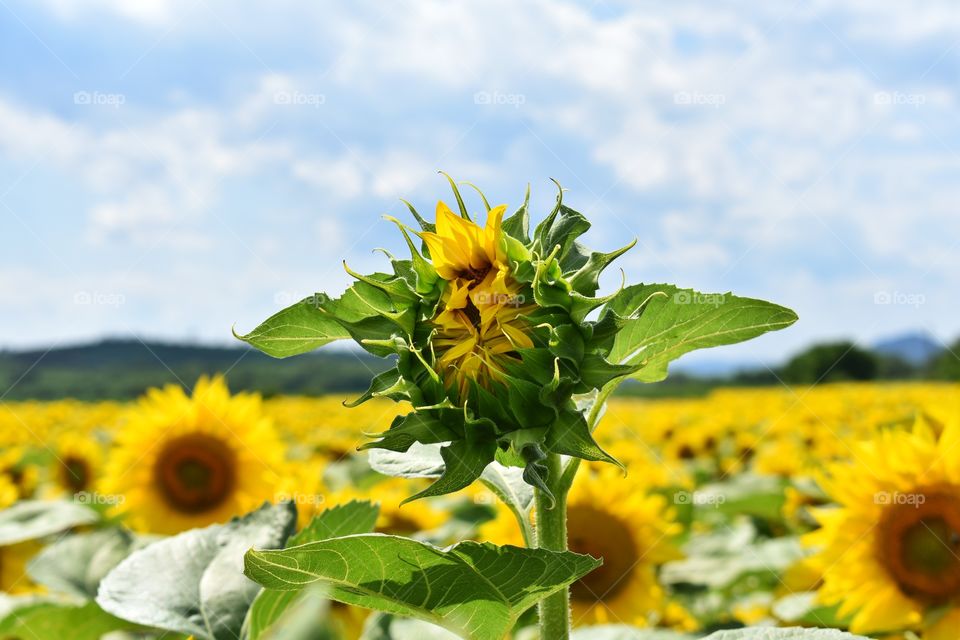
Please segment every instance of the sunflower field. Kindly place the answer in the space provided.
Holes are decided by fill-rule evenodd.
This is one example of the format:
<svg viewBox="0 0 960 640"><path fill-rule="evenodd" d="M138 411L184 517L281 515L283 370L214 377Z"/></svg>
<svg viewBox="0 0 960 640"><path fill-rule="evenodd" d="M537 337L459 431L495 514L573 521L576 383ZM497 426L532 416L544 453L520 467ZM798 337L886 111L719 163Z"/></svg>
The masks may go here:
<svg viewBox="0 0 960 640"><path fill-rule="evenodd" d="M602 566L571 585L574 634L603 629L612 637L695 638L717 629L756 626L837 627L885 638L957 638L960 608L949 604L959 581L957 487L960 469L951 450L960 440L953 385L928 384L842 384L803 389L722 389L700 399L612 400L597 430L599 441L627 466L627 475L596 462L578 476L568 499L570 549L604 559ZM400 506L401 500L428 485L429 479L391 477L388 461L355 450L358 443L406 408L377 400L356 409L343 408L341 398L231 396L222 377L199 381L190 397L178 387L153 390L136 403L22 402L2 406L4 439L0 480L0 587L4 591L0 638L177 638L188 634L191 617L187 611L156 611L156 629L111 615L97 605L100 585L126 558L168 535L224 523L265 503L293 502L301 528L318 515L352 509L369 529L444 545L467 539L522 545L524 534L497 493L484 485ZM305 591L280 620L254 634L251 621L243 631L253 637L443 637L438 629L355 606L310 599ZM530 613L518 620L514 636L531 638ZM317 621L309 635L292 636L307 618ZM625 626L657 630L657 635L625 635Z"/></svg>
<svg viewBox="0 0 960 640"><path fill-rule="evenodd" d="M556 203L531 231L529 195L509 218L477 189L481 214L470 213L457 182L447 176L458 211L439 201L432 222L407 205L418 230L390 216L409 249L409 259L385 253L392 271L362 275L343 265L355 282L337 299L321 292L279 311L239 339L275 358L294 356L346 339L390 363L358 398L271 397L231 392L223 375L147 391L136 403L12 402L0 410L0 639L194 638L201 640L500 638L661 640L706 637L712 640L885 637L954 640L960 635L960 414L950 404L958 389L932 384L815 386L811 388L721 389L696 400L637 400L614 394L627 379L650 384L666 378L669 363L690 350L738 343L794 324L797 314L772 302L657 284L626 285L601 296L600 274L635 243L607 252L590 250L578 241L591 224L557 194Z"/></svg>

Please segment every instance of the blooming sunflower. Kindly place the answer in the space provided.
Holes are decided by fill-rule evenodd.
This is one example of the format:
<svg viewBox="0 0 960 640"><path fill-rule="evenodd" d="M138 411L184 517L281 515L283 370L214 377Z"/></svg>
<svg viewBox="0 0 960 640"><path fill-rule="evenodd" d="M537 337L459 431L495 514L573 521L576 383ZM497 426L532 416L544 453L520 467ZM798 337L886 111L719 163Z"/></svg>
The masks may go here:
<svg viewBox="0 0 960 640"><path fill-rule="evenodd" d="M438 330L433 345L438 356L437 369L444 375L446 386L457 389L461 398L466 396L469 381L473 380L484 386L503 377L502 359L507 358L518 359L517 348L531 348L534 344L524 330L525 324L521 316L526 311L520 285L510 276L503 241L501 225L506 206L502 205L489 210L484 228L456 214L441 200L436 209L436 232L418 233L427 246L436 273L448 283L441 298L440 311L433 321Z"/></svg>
<svg viewBox="0 0 960 640"><path fill-rule="evenodd" d="M51 474L54 485L60 491L72 494L91 490L101 470L103 462L103 453L101 445L91 436L82 436L71 434L65 434L60 436L54 446L55 456L52 462Z"/></svg>
<svg viewBox="0 0 960 640"><path fill-rule="evenodd" d="M0 500L14 496L13 500L21 498L28 498L33 495L39 481L39 472L37 466L29 459L27 447L22 446L13 446L0 451L0 478L4 478L0 485ZM15 496L10 490L11 486L15 489Z"/></svg>
<svg viewBox="0 0 960 640"><path fill-rule="evenodd" d="M839 615L851 617L850 630L857 633L922 631L924 640L955 640L960 626L960 455L960 416L947 425L939 439L921 417L912 430L888 429L855 446L853 462L831 464L820 481L825 491L838 505L813 511L822 528L805 536L806 543L820 548L813 561L824 575L819 597L825 604L840 604Z"/></svg>
<svg viewBox="0 0 960 640"><path fill-rule="evenodd" d="M639 626L673 623L677 608L671 606L657 579L657 567L662 563L680 558L680 553L672 541L682 528L673 519L664 497L650 493L647 484L631 477L623 478L617 470L586 468L577 475L567 501L569 550L603 559L603 565L574 583L570 589L574 625L611 624L618 623ZM511 513L505 508L500 508L495 519L481 526L479 536L498 544L523 545L522 537Z"/></svg>
<svg viewBox="0 0 960 640"><path fill-rule="evenodd" d="M171 385L161 389L151 389L138 403L120 432L104 473L101 489L104 494L124 497L118 509L127 515L133 528L159 533L173 533L222 521L246 512L265 500L273 499L280 485L284 450L274 431L271 421L262 413L260 396L252 394L231 395L222 376L198 380L191 398L180 387Z"/></svg>

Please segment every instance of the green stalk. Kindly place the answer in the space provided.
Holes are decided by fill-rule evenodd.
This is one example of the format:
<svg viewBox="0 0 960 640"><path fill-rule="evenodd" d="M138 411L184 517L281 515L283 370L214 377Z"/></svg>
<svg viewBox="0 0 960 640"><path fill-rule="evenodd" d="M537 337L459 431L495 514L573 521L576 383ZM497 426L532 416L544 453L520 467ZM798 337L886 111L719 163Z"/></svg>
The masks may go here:
<svg viewBox="0 0 960 640"><path fill-rule="evenodd" d="M567 496L580 465L580 459L570 458L564 467L559 454L549 454L545 462L547 469L547 484L554 496L554 501L540 489L535 489L537 523L536 529L537 547L558 551L567 551L567 515L566 504ZM539 624L541 640L568 640L570 631L570 606L569 589L564 589L559 592L541 601L539 607ZM603 406L618 384L617 380L600 391L593 407L586 418L591 432L596 428Z"/></svg>
<svg viewBox="0 0 960 640"><path fill-rule="evenodd" d="M554 496L554 500L540 490L535 490L536 504L536 525L537 547L557 551L567 551L566 493L569 487L562 487L562 466L559 454L549 454L545 462L547 469L547 483ZM562 590L542 600L539 606L539 624L541 640L568 640L570 631L570 610L569 589Z"/></svg>

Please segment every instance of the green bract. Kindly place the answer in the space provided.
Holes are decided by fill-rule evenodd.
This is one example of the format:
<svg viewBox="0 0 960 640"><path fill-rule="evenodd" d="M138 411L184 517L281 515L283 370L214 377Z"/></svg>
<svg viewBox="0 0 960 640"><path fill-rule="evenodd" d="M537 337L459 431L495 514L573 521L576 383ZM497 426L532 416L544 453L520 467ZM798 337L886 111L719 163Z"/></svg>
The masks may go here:
<svg viewBox="0 0 960 640"><path fill-rule="evenodd" d="M336 340L351 338L372 355L395 358L395 366L374 378L369 388L352 406L378 396L411 403L414 411L399 417L373 441L361 446L404 452L414 443L443 444L444 472L434 484L410 499L455 492L476 480L492 460L523 468L523 480L549 494L543 461L549 454L616 463L595 441L582 407L587 394L607 394L623 380L657 381L665 377L668 363L690 350L742 341L793 324L797 315L782 306L725 294L702 294L668 285L623 286L609 295L598 295L600 274L635 243L609 252L592 251L577 241L591 226L583 215L565 205L560 185L555 206L530 234L529 188L522 206L495 229L499 213L482 200L492 223L476 237L495 238L497 256L502 254L509 300L485 314L467 302L460 317L470 319L481 339L491 317L512 307L512 332L504 329L497 358L476 349L490 373L487 377L465 375L467 364L445 365L436 343L442 330L440 316L462 286L474 291L489 270L452 280L449 265L432 259L427 241L418 247L413 237L436 240L439 229L408 205L422 232L416 232L395 220L411 252L408 260L389 256L393 273L358 274L346 268L357 281L338 299L319 293L277 313L241 339L272 356L283 357L302 353ZM474 225L455 182L450 180L462 220ZM471 328L467 326L462 348L467 349Z"/></svg>

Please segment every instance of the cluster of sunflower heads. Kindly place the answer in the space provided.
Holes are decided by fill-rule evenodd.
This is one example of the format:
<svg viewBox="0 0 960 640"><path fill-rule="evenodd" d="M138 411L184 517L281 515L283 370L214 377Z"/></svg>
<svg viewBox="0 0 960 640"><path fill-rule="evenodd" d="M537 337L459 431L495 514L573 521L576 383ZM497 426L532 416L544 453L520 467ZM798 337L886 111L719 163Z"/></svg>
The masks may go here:
<svg viewBox="0 0 960 640"><path fill-rule="evenodd" d="M369 389L354 404L379 396L409 402L414 409L362 447L405 452L415 443L443 445L444 474L416 498L454 492L476 480L491 461L523 467L526 482L547 491L544 460L549 453L617 463L594 442L584 408L593 394L651 364L648 358L631 357L617 341L628 322L640 315L651 298L668 294L639 285L598 297L600 273L635 243L608 253L589 250L576 240L591 227L586 217L565 205L559 183L555 206L531 232L528 187L523 206L507 217L505 205L492 207L477 189L486 211L483 221L470 215L455 181L449 179L457 210L439 201L434 222L430 222L406 203L420 229L410 228L392 217L409 248L410 258L400 259L388 254L394 272L363 275L346 268L357 281L338 299L319 293L277 314L242 339L269 354L280 357L302 353L337 339L351 338L375 356L395 358L395 366L374 378Z"/></svg>

